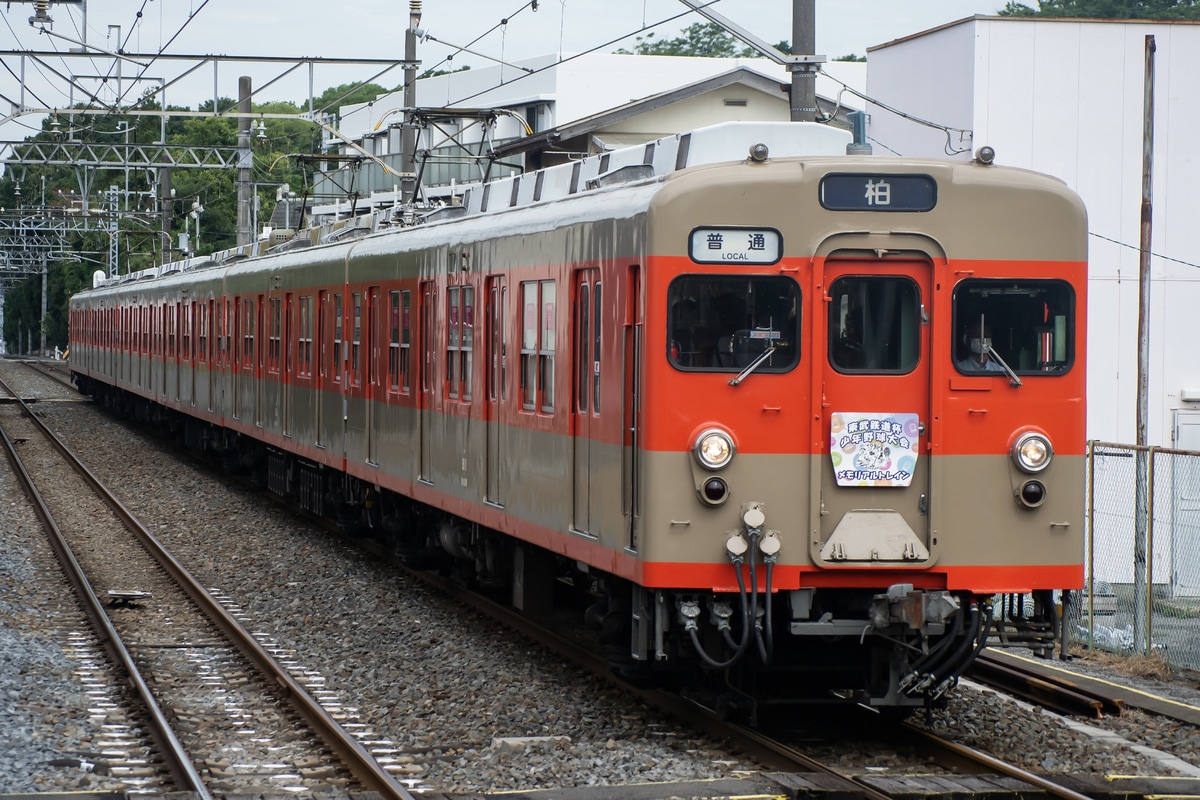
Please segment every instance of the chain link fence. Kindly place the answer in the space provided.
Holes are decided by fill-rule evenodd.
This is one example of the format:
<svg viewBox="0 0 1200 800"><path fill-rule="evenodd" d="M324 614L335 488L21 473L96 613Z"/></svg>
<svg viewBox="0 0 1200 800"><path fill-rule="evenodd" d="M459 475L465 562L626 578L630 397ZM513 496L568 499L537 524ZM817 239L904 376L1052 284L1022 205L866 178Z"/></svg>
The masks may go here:
<svg viewBox="0 0 1200 800"><path fill-rule="evenodd" d="M1085 570L1085 589L1069 598L1065 606L1064 632L1070 644L1134 655L1158 653L1171 665L1200 671L1200 452L1090 441L1088 451Z"/></svg>

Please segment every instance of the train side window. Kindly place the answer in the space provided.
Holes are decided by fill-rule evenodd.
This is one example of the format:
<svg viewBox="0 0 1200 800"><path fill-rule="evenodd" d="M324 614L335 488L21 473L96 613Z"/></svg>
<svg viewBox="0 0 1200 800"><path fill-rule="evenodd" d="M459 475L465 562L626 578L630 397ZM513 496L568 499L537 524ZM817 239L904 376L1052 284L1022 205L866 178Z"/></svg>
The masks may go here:
<svg viewBox="0 0 1200 800"><path fill-rule="evenodd" d="M247 367L252 369L254 365L255 314L253 298L244 298L243 303L243 355L244 363Z"/></svg>
<svg viewBox="0 0 1200 800"><path fill-rule="evenodd" d="M461 334L460 293L463 287L451 286L447 288L447 344L445 378L447 389L447 397L457 399L459 396L460 373L458 364L461 348Z"/></svg>
<svg viewBox="0 0 1200 800"><path fill-rule="evenodd" d="M412 329L411 310L411 290L402 290L401 295L401 307L400 376L400 388L405 394L410 391Z"/></svg>
<svg viewBox="0 0 1200 800"><path fill-rule="evenodd" d="M342 293L334 293L334 300L334 383L341 383L343 371L343 363L345 359L343 340L344 316L343 297Z"/></svg>
<svg viewBox="0 0 1200 800"><path fill-rule="evenodd" d="M353 318L352 323L352 333L349 373L352 386L359 386L361 381L360 357L362 325L362 297L360 292L352 292L351 298Z"/></svg>
<svg viewBox="0 0 1200 800"><path fill-rule="evenodd" d="M792 278L776 276L707 275L683 275L673 280L668 290L667 356L674 368L686 371L740 371L770 349L772 354L758 367L758 372L775 373L791 371L800 361L800 288Z"/></svg>
<svg viewBox="0 0 1200 800"><path fill-rule="evenodd" d="M462 290L462 324L460 340L460 356L459 360L461 396L464 401L472 400L473 339L474 317L474 287L464 286Z"/></svg>
<svg viewBox="0 0 1200 800"><path fill-rule="evenodd" d="M962 373L1003 372L1002 362L1018 374L1037 375L1060 375L1069 371L1073 363L1075 343L1075 291L1069 282L1053 279L988 279L972 278L960 281L955 287L953 301L953 341L951 349L956 368Z"/></svg>
<svg viewBox="0 0 1200 800"><path fill-rule="evenodd" d="M548 413L554 410L555 363L556 297L556 286L554 280L540 282L541 298L541 338L538 356L539 362L539 390L541 397L541 410Z"/></svg>
<svg viewBox="0 0 1200 800"><path fill-rule="evenodd" d="M299 315L299 373L301 377L311 378L312 374L313 330L313 295L300 296Z"/></svg>
<svg viewBox="0 0 1200 800"><path fill-rule="evenodd" d="M270 320L268 364L269 370L273 373L278 373L281 355L281 338L282 320L281 301L279 297L269 298L269 310Z"/></svg>
<svg viewBox="0 0 1200 800"><path fill-rule="evenodd" d="M556 286L553 280L521 283L522 299L521 382L522 406L526 411L538 409L548 413L554 411L554 362L555 354Z"/></svg>
<svg viewBox="0 0 1200 800"><path fill-rule="evenodd" d="M903 374L913 371L920 359L921 314L919 288L910 278L903 276L847 276L836 279L829 288L828 320L829 362L837 371L847 373Z"/></svg>
<svg viewBox="0 0 1200 800"><path fill-rule="evenodd" d="M396 393L400 387L400 291L389 291L388 337L388 390Z"/></svg>
<svg viewBox="0 0 1200 800"><path fill-rule="evenodd" d="M225 366L232 362L232 344L233 314L231 302L227 297L221 305L222 309L219 322L221 334L219 341L220 355L220 363Z"/></svg>
<svg viewBox="0 0 1200 800"><path fill-rule="evenodd" d="M194 357L193 348L192 331L194 323L194 317L195 301L184 303L184 316L182 328L182 340L183 356L185 360L192 361Z"/></svg>
<svg viewBox="0 0 1200 800"><path fill-rule="evenodd" d="M197 321L198 337L197 349L198 353L198 361L203 362L207 362L208 342L208 305L202 301L198 306L199 316Z"/></svg>

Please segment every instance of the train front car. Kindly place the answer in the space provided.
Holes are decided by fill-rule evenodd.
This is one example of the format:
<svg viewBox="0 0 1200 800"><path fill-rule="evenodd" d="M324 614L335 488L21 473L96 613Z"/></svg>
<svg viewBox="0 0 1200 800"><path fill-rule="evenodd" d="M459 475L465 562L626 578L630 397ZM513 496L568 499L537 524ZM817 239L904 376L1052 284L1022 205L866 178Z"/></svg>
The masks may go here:
<svg viewBox="0 0 1200 800"><path fill-rule="evenodd" d="M939 702L981 647L994 623L993 595L1032 594L1037 610L1023 620L1042 645L1057 633L1051 591L1082 585L1085 392L1086 216L1080 200L1058 180L987 163L885 158L773 158L762 146L744 162L699 167L670 175L651 207L645 293L646 338L636 545L643 573L632 594L633 665L684 664L714 687L716 701L752 709L763 703L853 701L900 709Z"/></svg>

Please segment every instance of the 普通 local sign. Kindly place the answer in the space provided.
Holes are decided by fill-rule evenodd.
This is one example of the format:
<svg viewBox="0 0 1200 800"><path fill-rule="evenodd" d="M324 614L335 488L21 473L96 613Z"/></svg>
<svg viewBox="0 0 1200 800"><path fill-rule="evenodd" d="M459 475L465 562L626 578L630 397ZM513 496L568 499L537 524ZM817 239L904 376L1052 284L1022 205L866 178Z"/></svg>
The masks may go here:
<svg viewBox="0 0 1200 800"><path fill-rule="evenodd" d="M768 228L720 227L702 227L693 230L689 243L689 255L694 262L703 264L750 265L775 264L782 257L782 236L778 230Z"/></svg>

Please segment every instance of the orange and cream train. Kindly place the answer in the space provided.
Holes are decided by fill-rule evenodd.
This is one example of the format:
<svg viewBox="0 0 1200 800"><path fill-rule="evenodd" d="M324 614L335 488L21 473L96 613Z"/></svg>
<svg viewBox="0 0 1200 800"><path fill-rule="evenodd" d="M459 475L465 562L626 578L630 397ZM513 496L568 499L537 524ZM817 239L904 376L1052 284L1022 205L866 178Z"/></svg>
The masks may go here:
<svg viewBox="0 0 1200 800"><path fill-rule="evenodd" d="M472 188L444 207L394 209L327 224L268 249L265 242L105 281L71 300L71 365L79 386L111 407L155 423L345 526L382 537L406 557L437 555L478 584L502 588L528 614L548 611L564 586L593 601L588 613L615 668L631 676L705 686L725 705L851 700L882 707L915 707L941 699L983 644L996 620L992 596L1030 594L1039 601L1017 622L1041 644L1057 632L1050 592L1082 585L1085 389L1086 217L1079 198L1055 178L993 164L990 151L968 161L846 155L847 134L814 123L728 123Z"/></svg>

